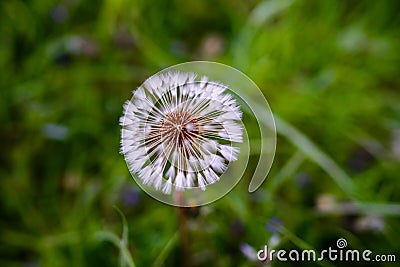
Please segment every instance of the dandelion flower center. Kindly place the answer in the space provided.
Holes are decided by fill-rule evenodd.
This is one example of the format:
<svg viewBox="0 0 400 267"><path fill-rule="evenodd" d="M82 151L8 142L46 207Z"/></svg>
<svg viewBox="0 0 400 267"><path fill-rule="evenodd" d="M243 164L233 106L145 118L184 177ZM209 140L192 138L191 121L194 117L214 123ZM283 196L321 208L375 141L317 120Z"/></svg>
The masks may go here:
<svg viewBox="0 0 400 267"><path fill-rule="evenodd" d="M185 142L195 142L199 133L199 126L196 119L189 113L185 112L175 111L167 114L161 125L160 138L163 139L169 138L173 141L175 140L177 146L184 147Z"/></svg>

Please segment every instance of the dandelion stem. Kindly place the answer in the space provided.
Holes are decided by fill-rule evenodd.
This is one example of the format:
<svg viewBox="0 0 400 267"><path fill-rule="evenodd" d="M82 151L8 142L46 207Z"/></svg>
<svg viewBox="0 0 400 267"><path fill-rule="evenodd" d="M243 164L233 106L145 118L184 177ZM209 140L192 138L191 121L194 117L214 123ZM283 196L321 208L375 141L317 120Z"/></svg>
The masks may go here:
<svg viewBox="0 0 400 267"><path fill-rule="evenodd" d="M187 216L185 210L188 208L183 207L183 193L180 191L176 191L175 194L175 200L178 205L179 203L179 207L177 207L179 224L179 230L182 258L182 266L184 266L188 267L192 266L191 255L189 241L189 237L187 223Z"/></svg>

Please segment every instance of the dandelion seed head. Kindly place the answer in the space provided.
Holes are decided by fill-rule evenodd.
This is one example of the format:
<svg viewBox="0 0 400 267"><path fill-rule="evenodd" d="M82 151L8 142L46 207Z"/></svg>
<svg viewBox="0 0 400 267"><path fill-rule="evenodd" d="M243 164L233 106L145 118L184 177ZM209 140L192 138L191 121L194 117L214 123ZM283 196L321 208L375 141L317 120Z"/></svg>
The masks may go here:
<svg viewBox="0 0 400 267"><path fill-rule="evenodd" d="M182 191L186 189L198 188L205 190L207 186L216 182L220 179L220 175L225 172L230 162L237 160L240 148L235 147L235 143L242 142L243 129L240 122L242 114L236 100L226 92L227 87L220 83L211 81L205 76L197 80L195 73L167 72L152 77L145 81L143 85L133 92L133 98L124 104L124 110L120 122L122 127L121 134L121 152L124 156L130 171L138 176L143 184L151 186L156 190L160 190L165 194L170 194L173 190Z"/></svg>

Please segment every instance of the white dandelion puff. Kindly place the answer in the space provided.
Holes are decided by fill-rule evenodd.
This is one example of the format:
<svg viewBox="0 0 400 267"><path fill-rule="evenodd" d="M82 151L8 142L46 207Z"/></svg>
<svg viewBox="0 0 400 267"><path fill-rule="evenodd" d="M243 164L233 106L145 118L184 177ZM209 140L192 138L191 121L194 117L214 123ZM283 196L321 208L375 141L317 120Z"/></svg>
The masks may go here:
<svg viewBox="0 0 400 267"><path fill-rule="evenodd" d="M124 156L130 171L138 176L142 183L170 195L173 190L181 191L187 189L198 188L205 190L208 185L219 181L222 173L226 170L229 163L238 159L239 148L234 146L236 142L242 142L243 129L240 122L242 115L240 108L233 97L226 93L227 87L220 83L211 81L204 76L197 80L194 73L168 72L150 77L143 85L133 92L133 98L124 104L123 115L120 120L121 129L121 152Z"/></svg>

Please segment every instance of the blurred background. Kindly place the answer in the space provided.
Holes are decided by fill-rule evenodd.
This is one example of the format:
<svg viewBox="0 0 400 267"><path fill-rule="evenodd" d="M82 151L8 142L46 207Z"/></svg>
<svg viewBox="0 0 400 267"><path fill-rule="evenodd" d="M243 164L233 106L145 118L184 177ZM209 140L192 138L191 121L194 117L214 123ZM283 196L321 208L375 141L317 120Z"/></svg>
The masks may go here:
<svg viewBox="0 0 400 267"><path fill-rule="evenodd" d="M195 0L191 1L119 0L87 1L82 0L46 1L1 0L0 5L0 115L1 123L0 186L0 266L183 266L189 257L192 266L262 266L254 257L254 252L267 245L276 249L324 249L335 246L337 238L345 238L350 249L369 249L375 254L396 254L400 260L400 52L400 1L319 1ZM247 173L238 186L224 198L209 206L185 211L188 247L182 247L177 210L152 199L142 192L134 182L119 151L120 128L118 122L124 101L131 97L131 92L149 76L168 66L190 60L212 60L230 65L244 72L261 88L277 118L278 143L274 164L266 182L253 195L247 192L251 172ZM349 266L348 262L302 262L306 266ZM369 264L362 262L352 262L351 266L398 266L394 263ZM273 261L271 266L298 266L298 263ZM125 224L114 207L120 209L127 219Z"/></svg>

